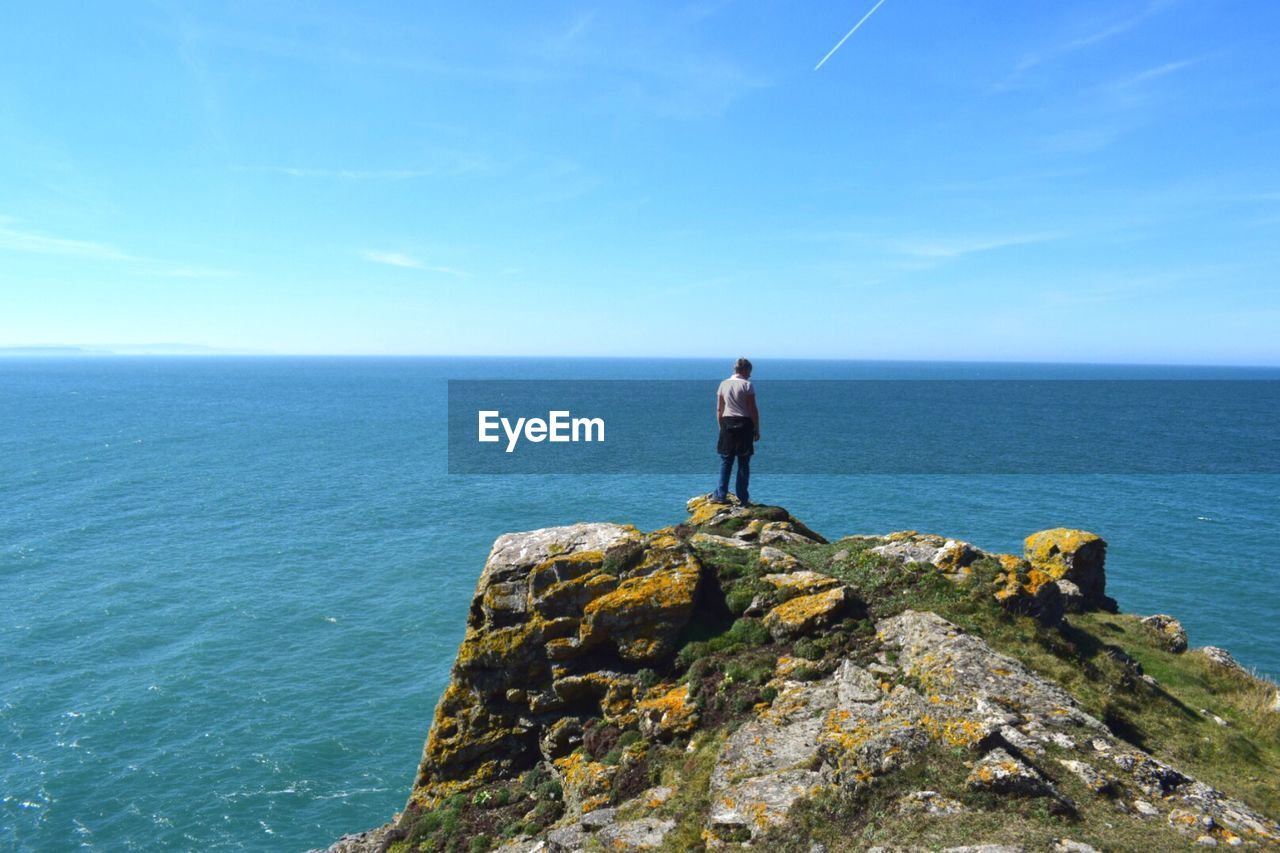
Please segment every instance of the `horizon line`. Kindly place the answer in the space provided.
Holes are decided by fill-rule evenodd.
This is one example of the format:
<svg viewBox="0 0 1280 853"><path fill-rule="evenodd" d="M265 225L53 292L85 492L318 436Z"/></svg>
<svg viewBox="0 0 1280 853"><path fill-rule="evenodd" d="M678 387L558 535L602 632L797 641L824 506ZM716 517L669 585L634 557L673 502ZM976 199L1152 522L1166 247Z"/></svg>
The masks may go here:
<svg viewBox="0 0 1280 853"><path fill-rule="evenodd" d="M696 355L582 355L451 353L378 353L280 352L170 344L166 345L115 345L127 351L112 351L111 345L54 345L0 346L0 358L41 358L45 359L104 358L140 359L147 358L213 359L221 358L442 359L475 359L479 360L524 359L665 361L732 361L734 357ZM1017 359L886 358L839 356L779 356L755 355L754 360L781 362L847 362L893 364L1031 365L1058 366L1280 369L1280 361L1268 363L1160 361L1096 361ZM146 352L148 346L160 348L168 346L189 348L184 351Z"/></svg>

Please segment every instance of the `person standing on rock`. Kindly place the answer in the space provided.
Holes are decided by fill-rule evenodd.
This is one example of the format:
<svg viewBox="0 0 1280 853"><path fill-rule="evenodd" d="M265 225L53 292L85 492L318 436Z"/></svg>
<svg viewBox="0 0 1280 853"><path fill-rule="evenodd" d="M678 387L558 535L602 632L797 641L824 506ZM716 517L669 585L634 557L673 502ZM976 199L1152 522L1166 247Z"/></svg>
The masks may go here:
<svg viewBox="0 0 1280 853"><path fill-rule="evenodd" d="M735 460L737 464L735 492L740 504L750 506L749 489L750 459L754 451L753 442L760 439L759 417L754 386L751 381L752 365L747 358L739 358L734 365L734 374L719 385L716 397L716 416L719 432L717 451L721 459L718 484L710 499L719 503L727 502L729 482Z"/></svg>

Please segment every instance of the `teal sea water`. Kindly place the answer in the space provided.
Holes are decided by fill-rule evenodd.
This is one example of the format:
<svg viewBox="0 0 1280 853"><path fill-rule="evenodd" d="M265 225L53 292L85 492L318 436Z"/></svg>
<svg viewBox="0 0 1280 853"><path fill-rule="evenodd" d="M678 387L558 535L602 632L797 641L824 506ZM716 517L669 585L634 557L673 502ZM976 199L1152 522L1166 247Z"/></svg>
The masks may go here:
<svg viewBox="0 0 1280 853"><path fill-rule="evenodd" d="M0 360L0 847L37 850L206 849L299 850L381 822L403 805L437 697L445 684L475 580L493 538L503 532L590 519L660 526L682 519L684 498L710 489L714 457L705 476L447 476L445 408L447 378L667 378L719 380L725 365L704 361L209 358ZM1109 589L1126 611L1171 612L1183 620L1194 643L1228 646L1244 664L1280 675L1280 650L1272 624L1280 610L1280 567L1273 558L1280 531L1280 475L1047 476L811 476L770 474L767 438L753 466L754 499L784 505L827 536L911 528L957 535L992 550L1018 550L1024 534L1053 525L1081 526L1107 537ZM771 378L1280 378L1276 370L760 362L756 377L763 390ZM1126 426L1135 431L1162 429L1160 411Z"/></svg>

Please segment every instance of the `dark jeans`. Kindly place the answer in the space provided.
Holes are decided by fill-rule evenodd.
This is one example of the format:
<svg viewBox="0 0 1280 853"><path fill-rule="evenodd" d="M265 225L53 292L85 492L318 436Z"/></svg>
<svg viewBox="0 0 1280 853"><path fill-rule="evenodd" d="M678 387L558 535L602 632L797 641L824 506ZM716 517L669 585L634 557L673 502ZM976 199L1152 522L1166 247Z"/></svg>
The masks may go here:
<svg viewBox="0 0 1280 853"><path fill-rule="evenodd" d="M729 481L735 458L738 465L735 493L739 501L744 504L749 503L750 455L735 456L731 454L722 454L718 485L713 495L713 499L721 501L726 499L728 491Z"/></svg>

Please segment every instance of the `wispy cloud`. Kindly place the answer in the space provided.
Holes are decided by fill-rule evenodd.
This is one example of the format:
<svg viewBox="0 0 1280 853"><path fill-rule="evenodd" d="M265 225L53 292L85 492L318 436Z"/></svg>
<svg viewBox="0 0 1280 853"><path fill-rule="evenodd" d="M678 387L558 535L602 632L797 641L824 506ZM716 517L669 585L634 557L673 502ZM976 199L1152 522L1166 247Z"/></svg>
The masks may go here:
<svg viewBox="0 0 1280 853"><path fill-rule="evenodd" d="M17 229L10 226L12 219L0 218L0 249L20 252L109 261L143 261L144 259L131 255L109 244L51 236L31 231Z"/></svg>
<svg viewBox="0 0 1280 853"><path fill-rule="evenodd" d="M384 265L413 269L422 269L424 265L421 261L405 253L373 250L367 250L361 253L367 260Z"/></svg>
<svg viewBox="0 0 1280 853"><path fill-rule="evenodd" d="M1140 10L1128 16L1111 22L1080 36L1072 37L1052 46L1028 53L1021 59L1007 77L993 86L991 91L996 92L1017 88L1026 74L1038 66L1096 46L1128 33L1172 4L1173 0L1148 0Z"/></svg>
<svg viewBox="0 0 1280 853"><path fill-rule="evenodd" d="M1026 245L1041 243L1061 239L1062 234L1046 232L997 236L980 236L908 239L891 241L888 247L898 252L919 259L948 260L973 254Z"/></svg>
<svg viewBox="0 0 1280 853"><path fill-rule="evenodd" d="M914 268L926 268L941 262L979 253L1064 239L1068 235L1055 231L954 235L901 236L854 230L817 230L806 232L795 232L785 235L785 239L816 243L830 243L879 251L901 258L907 258L906 263Z"/></svg>
<svg viewBox="0 0 1280 853"><path fill-rule="evenodd" d="M365 259L375 263L406 269L429 271L457 277L466 277L470 274L462 270L452 267L440 265L430 265L407 253L395 251L365 250L361 254Z"/></svg>
<svg viewBox="0 0 1280 853"><path fill-rule="evenodd" d="M1054 113L1055 120L1060 126L1046 134L1043 141L1045 150L1057 154L1088 155L1104 150L1135 131L1161 119L1160 105L1172 95L1161 87L1159 81L1202 62L1208 55L1167 62L1148 68L1130 72L1082 90L1079 97L1059 106Z"/></svg>
<svg viewBox="0 0 1280 853"><path fill-rule="evenodd" d="M641 112L679 119L717 118L742 98L774 84L702 36L703 22L718 11L721 5L697 4L673 15L667 7L655 6L651 12L620 14L610 7L565 21L542 37L534 39L514 54L518 63L536 74L532 80L562 83L576 79L587 86L587 93L582 102L607 113Z"/></svg>
<svg viewBox="0 0 1280 853"><path fill-rule="evenodd" d="M392 182L434 177L441 177L491 173L498 170L497 164L486 155L472 151L447 150L441 149L428 152L425 158L430 162L430 166L410 168L330 168L284 165L264 166L240 165L232 167L235 171L279 174L291 177L349 181L381 181Z"/></svg>
<svg viewBox="0 0 1280 853"><path fill-rule="evenodd" d="M435 173L431 170L407 169L364 170L352 169L324 169L293 167L237 167L237 171L253 171L277 173L294 177L339 179L348 180L403 180L430 176Z"/></svg>
<svg viewBox="0 0 1280 853"><path fill-rule="evenodd" d="M6 251L66 258L131 265L137 273L178 278L200 278L223 277L233 274L228 271L201 267L133 254L108 243L62 237L18 227L16 221L7 217L0 217L0 251Z"/></svg>
<svg viewBox="0 0 1280 853"><path fill-rule="evenodd" d="M675 15L663 5L620 12L605 4L585 14L578 14L531 38L526 32L505 32L500 21L496 26L503 49L479 58L468 40L448 37L443 30L423 28L408 40L404 31L361 12L311 12L307 38L295 38L247 28L234 28L210 22L189 22L176 36L190 39L206 48L264 55L331 68L347 66L381 68L451 79L475 85L477 81L538 87L558 87L577 78L590 83L594 93L588 101L616 113L622 97L633 108L676 118L717 117L739 99L773 84L730 57L715 52L695 34L699 25L718 11L723 3L696 3Z"/></svg>
<svg viewBox="0 0 1280 853"><path fill-rule="evenodd" d="M1194 65L1203 60L1204 56L1169 62L1121 77L1107 84L1107 88L1113 91L1123 90L1149 82L1177 72Z"/></svg>

